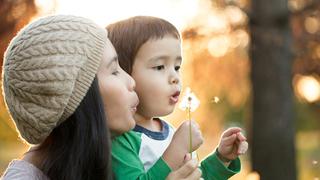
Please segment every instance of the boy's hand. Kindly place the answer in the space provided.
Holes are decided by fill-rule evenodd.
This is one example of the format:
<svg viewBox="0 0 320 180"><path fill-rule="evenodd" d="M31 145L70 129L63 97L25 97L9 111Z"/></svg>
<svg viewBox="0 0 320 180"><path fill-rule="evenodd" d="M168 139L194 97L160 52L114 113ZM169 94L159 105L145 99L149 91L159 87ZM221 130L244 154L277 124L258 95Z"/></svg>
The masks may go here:
<svg viewBox="0 0 320 180"><path fill-rule="evenodd" d="M190 153L189 155L188 153L185 157L184 163L180 168L176 170L171 172L166 179L167 180L199 180L201 177L202 173L200 169L198 169L198 163L196 159L191 159Z"/></svg>
<svg viewBox="0 0 320 180"><path fill-rule="evenodd" d="M244 154L247 150L248 148L248 144L245 137L243 136L241 132L241 128L233 127L234 128L230 128L223 132L220 141L217 151L218 151L218 157L224 162L228 162L235 159L240 155Z"/></svg>
<svg viewBox="0 0 320 180"><path fill-rule="evenodd" d="M179 127L176 131L168 147L164 153L162 157L172 169L176 169L183 164L184 155L188 153L189 153L190 143L189 135L190 131L190 122L188 121L184 121ZM203 142L203 138L198 124L194 121L192 119L191 123L192 141L192 151L198 149Z"/></svg>
<svg viewBox="0 0 320 180"><path fill-rule="evenodd" d="M174 135L171 142L175 144L180 144L180 147L187 152L183 154L189 153L190 145L190 121L188 120L186 121L185 121L179 126ZM191 126L192 144L192 151L194 151L196 150L202 145L203 141L202 133L201 133L199 125L193 120L191 120Z"/></svg>

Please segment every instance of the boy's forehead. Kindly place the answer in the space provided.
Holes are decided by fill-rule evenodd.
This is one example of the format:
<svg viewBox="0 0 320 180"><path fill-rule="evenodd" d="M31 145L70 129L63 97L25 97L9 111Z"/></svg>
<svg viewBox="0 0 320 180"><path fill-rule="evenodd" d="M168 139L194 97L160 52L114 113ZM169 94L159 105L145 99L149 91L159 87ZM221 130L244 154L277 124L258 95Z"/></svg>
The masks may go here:
<svg viewBox="0 0 320 180"><path fill-rule="evenodd" d="M174 37L170 36L166 36L162 38L152 39L148 40L148 41L141 45L136 55L137 58L149 59L151 61L159 60L174 59L181 59L181 41L178 39Z"/></svg>
<svg viewBox="0 0 320 180"><path fill-rule="evenodd" d="M139 50L144 50L149 51L149 50L162 51L181 51L181 43L180 39L175 38L171 36L166 36L162 38L152 39L150 39L141 45Z"/></svg>

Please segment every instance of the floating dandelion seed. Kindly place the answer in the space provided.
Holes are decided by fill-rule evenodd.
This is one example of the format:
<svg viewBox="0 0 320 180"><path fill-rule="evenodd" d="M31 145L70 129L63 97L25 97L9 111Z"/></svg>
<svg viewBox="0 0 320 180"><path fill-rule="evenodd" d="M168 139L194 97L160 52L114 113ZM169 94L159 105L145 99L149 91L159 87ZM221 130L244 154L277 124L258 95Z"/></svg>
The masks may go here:
<svg viewBox="0 0 320 180"><path fill-rule="evenodd" d="M214 103L219 103L220 100L219 97L215 96L212 101Z"/></svg>
<svg viewBox="0 0 320 180"><path fill-rule="evenodd" d="M318 163L318 161L317 160L313 160L312 163L313 165L317 165Z"/></svg>
<svg viewBox="0 0 320 180"><path fill-rule="evenodd" d="M196 97L194 93L192 93L190 88L188 87L187 86L185 95L183 98L180 104L179 103L179 108L185 111L187 111L187 115L189 122L189 152L191 155L191 159L192 157L192 135L191 118L191 112L193 112L199 107L200 103L199 99Z"/></svg>

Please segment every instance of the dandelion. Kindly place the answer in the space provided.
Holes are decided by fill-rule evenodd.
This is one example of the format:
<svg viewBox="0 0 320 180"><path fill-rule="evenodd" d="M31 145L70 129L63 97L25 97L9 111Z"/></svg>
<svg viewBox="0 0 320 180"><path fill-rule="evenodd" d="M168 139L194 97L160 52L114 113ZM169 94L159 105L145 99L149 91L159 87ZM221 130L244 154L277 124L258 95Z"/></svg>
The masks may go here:
<svg viewBox="0 0 320 180"><path fill-rule="evenodd" d="M248 143L246 141L242 141L241 143L240 141L239 147L239 151L238 149L239 154L243 154L247 151L248 147Z"/></svg>
<svg viewBox="0 0 320 180"><path fill-rule="evenodd" d="M192 91L191 93L191 89L188 87L187 86L185 95L183 98L180 104L179 103L179 108L185 111L187 111L187 116L190 123L189 124L189 152L191 155L192 158L192 135L191 118L191 112L193 112L199 107L200 103L199 99L198 99Z"/></svg>
<svg viewBox="0 0 320 180"><path fill-rule="evenodd" d="M188 109L192 112L193 112L199 107L200 103L200 101L199 100L191 90L188 86L186 89L185 95L182 99L181 103L179 104L179 108L184 111L187 111Z"/></svg>

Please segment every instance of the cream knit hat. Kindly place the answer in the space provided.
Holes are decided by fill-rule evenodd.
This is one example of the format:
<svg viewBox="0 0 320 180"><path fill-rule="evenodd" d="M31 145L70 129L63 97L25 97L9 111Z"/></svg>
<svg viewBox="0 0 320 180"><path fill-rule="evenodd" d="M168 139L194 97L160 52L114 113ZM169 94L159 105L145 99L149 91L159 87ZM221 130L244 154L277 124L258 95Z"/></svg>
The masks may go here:
<svg viewBox="0 0 320 180"><path fill-rule="evenodd" d="M16 36L10 43L4 55L3 74L3 92L6 104L18 130L21 137L31 144L40 144L50 134L52 130L71 115L76 109L86 94L97 72L107 40L107 33L105 29L98 26L90 20L81 17L62 15L55 15L41 18L29 24L19 32Z"/></svg>

